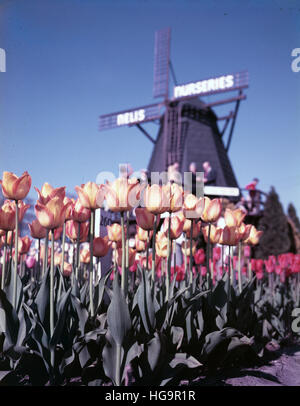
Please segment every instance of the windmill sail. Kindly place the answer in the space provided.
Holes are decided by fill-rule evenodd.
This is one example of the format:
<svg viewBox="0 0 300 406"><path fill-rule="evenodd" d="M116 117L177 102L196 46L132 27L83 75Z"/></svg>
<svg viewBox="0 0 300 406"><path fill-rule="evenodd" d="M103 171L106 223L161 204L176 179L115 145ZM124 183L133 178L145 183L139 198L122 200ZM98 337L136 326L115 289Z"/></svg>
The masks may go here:
<svg viewBox="0 0 300 406"><path fill-rule="evenodd" d="M155 36L154 61L154 72L153 95L154 98L161 97L168 98L169 67L170 55L170 28L167 28L156 31Z"/></svg>

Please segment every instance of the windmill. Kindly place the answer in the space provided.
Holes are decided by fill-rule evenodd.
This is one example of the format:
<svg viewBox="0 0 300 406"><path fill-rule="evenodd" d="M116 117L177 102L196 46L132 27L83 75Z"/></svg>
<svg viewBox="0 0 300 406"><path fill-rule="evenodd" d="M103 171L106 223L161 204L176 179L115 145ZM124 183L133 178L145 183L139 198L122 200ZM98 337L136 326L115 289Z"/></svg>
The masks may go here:
<svg viewBox="0 0 300 406"><path fill-rule="evenodd" d="M204 193L208 195L230 196L237 198L240 193L236 179L228 155L240 103L247 96L242 91L248 87L248 71L223 75L181 84L177 83L170 57L170 49L171 31L169 27L155 32L153 98L162 98L160 102L100 116L99 125L100 131L116 128L122 126L136 126L150 141L154 146L148 167L149 172L159 172L166 171L171 164L178 162L181 173L189 171L189 165L191 161L195 162L198 170L202 171L202 165L204 161L209 161L217 172L216 186L208 186L204 187ZM156 140L151 136L141 124L157 120L160 126ZM215 95L229 92L238 92L225 99L217 100L207 103L198 98L202 96ZM235 103L234 107L226 116L218 117L212 108L222 105ZM171 74L175 84L171 97L169 93L169 83ZM219 129L218 122L224 122L223 129Z"/></svg>

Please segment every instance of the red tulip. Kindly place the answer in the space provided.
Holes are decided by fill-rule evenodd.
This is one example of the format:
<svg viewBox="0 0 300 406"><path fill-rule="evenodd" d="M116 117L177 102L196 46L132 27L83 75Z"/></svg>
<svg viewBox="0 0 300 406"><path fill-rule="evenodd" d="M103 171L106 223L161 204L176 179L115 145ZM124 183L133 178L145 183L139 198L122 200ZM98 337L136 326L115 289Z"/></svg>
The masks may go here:
<svg viewBox="0 0 300 406"><path fill-rule="evenodd" d="M93 245L93 255L96 257L102 257L106 256L108 252L111 247L111 243L108 238L108 236L104 236L106 237L98 237L94 238Z"/></svg>
<svg viewBox="0 0 300 406"><path fill-rule="evenodd" d="M31 224L28 224L28 226L30 230L31 235L33 238L40 239L45 238L47 234L47 229L42 226L41 225L37 219L34 219Z"/></svg>
<svg viewBox="0 0 300 406"><path fill-rule="evenodd" d="M11 172L6 172L6 170L3 174L3 178L0 182L2 186L2 192L5 197L12 200L20 200L24 199L27 195L30 189L32 180L30 176L27 171L23 173L19 178Z"/></svg>
<svg viewBox="0 0 300 406"><path fill-rule="evenodd" d="M145 230L150 231L148 230L153 230L154 226L154 224L155 216L145 208L137 208L135 209L136 221L139 227ZM158 215L157 224L159 221L159 217Z"/></svg>
<svg viewBox="0 0 300 406"><path fill-rule="evenodd" d="M14 229L16 224L15 219L15 212L16 210L14 202L12 202L8 200L6 200L0 210L0 229L7 231L15 230Z"/></svg>
<svg viewBox="0 0 300 406"><path fill-rule="evenodd" d="M202 249L199 249L195 252L194 257L195 262L198 266L200 263L201 265L205 263L205 257L206 259L204 249L200 248Z"/></svg>

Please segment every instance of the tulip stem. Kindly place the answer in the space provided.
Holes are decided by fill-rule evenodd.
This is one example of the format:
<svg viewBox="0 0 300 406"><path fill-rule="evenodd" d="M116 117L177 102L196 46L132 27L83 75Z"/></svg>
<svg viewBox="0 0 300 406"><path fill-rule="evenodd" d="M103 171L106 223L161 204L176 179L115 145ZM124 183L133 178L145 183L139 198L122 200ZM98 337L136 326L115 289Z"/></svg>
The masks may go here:
<svg viewBox="0 0 300 406"><path fill-rule="evenodd" d="M187 285L187 235L185 232L184 248L184 256L185 272L185 282Z"/></svg>
<svg viewBox="0 0 300 406"><path fill-rule="evenodd" d="M171 212L169 212L168 227L168 232L167 239L168 237L167 254L167 263L166 282L166 302L168 302L169 298L170 277L171 273L171 241L170 237L171 229Z"/></svg>
<svg viewBox="0 0 300 406"><path fill-rule="evenodd" d="M41 269L40 260L40 250L41 246L40 237L38 240L38 266L37 270L38 274L37 273L36 279L37 281L40 280L40 273Z"/></svg>
<svg viewBox="0 0 300 406"><path fill-rule="evenodd" d="M116 382L116 386L120 386L121 384L120 372L121 362L121 345L117 343L116 346L116 372L115 370L116 376L115 378Z"/></svg>
<svg viewBox="0 0 300 406"><path fill-rule="evenodd" d="M124 285L125 293L125 298L127 297L128 291L128 282L129 264L129 213L131 212L127 211L126 214L126 238L125 243L126 247L125 254L126 252L125 267L125 287Z"/></svg>
<svg viewBox="0 0 300 406"><path fill-rule="evenodd" d="M192 283L192 275L193 277L192 270L192 263L193 259L192 250L193 232L193 219L191 219L190 237L190 244L189 267L189 287Z"/></svg>
<svg viewBox="0 0 300 406"><path fill-rule="evenodd" d="M125 238L124 219L124 212L121 212L121 220L122 238L122 265L121 284L121 288L125 295L125 256L126 256L125 249Z"/></svg>
<svg viewBox="0 0 300 406"><path fill-rule="evenodd" d="M231 299L231 246L228 246L228 256L229 260L228 269L228 287L227 296L227 300L228 306ZM228 307L227 310L228 312Z"/></svg>
<svg viewBox="0 0 300 406"><path fill-rule="evenodd" d="M157 221L157 215L155 215L153 228L152 245L152 278L153 286L154 288L155 280L155 263L156 247L155 242L156 244L156 239Z"/></svg>
<svg viewBox="0 0 300 406"><path fill-rule="evenodd" d="M251 258L249 258L248 261L248 276L249 282L252 278L252 269Z"/></svg>
<svg viewBox="0 0 300 406"><path fill-rule="evenodd" d="M208 285L208 289L211 289L211 280L210 267L209 263L210 265L210 239L211 227L211 223L209 223L208 230L207 242L206 251L206 263L207 273Z"/></svg>
<svg viewBox="0 0 300 406"><path fill-rule="evenodd" d="M77 237L76 254L76 266L75 270L76 276L76 280L78 280L78 270L80 262L79 261L80 245L80 232L81 224L82 223L78 222L78 228Z"/></svg>
<svg viewBox="0 0 300 406"><path fill-rule="evenodd" d="M15 310L16 308L16 299L17 278L18 258L18 235L19 230L18 206L18 200L15 200L16 207L15 218L16 219L15 223L15 255L13 280L13 306Z"/></svg>
<svg viewBox="0 0 300 406"><path fill-rule="evenodd" d="M147 234L147 240L146 255L146 270L149 271L149 263L148 265L149 257L149 244L150 236L150 232L148 229Z"/></svg>
<svg viewBox="0 0 300 406"><path fill-rule="evenodd" d="M51 233L51 238L52 242L51 249L51 256L50 275L50 338L52 338L54 331L54 231L52 228ZM54 349L51 349L51 364L53 368L54 366Z"/></svg>
<svg viewBox="0 0 300 406"><path fill-rule="evenodd" d="M95 316L94 315L94 311L93 292L93 250L94 230L94 222L95 212L92 208L91 212L90 221L90 255L89 274L89 287L90 305L90 309L91 317Z"/></svg>
<svg viewBox="0 0 300 406"><path fill-rule="evenodd" d="M2 273L1 288L3 291L4 287L5 279L6 263L6 259L7 253L6 255L7 249L7 236L8 232L6 230L5 235L5 242L4 249L3 264Z"/></svg>
<svg viewBox="0 0 300 406"><path fill-rule="evenodd" d="M242 245L241 241L239 241L238 246L238 277L239 293L243 292L242 291L242 287L241 270L241 257Z"/></svg>
<svg viewBox="0 0 300 406"><path fill-rule="evenodd" d="M58 296L58 300L60 299L63 282L64 265L65 247L66 228L66 226L65 221L63 225L62 243L62 253L61 268L61 272L59 285Z"/></svg>
<svg viewBox="0 0 300 406"><path fill-rule="evenodd" d="M44 253L44 255L43 270L42 276L43 278L46 273L48 264L48 249L49 235L47 231L45 239L45 243L44 248L45 248Z"/></svg>

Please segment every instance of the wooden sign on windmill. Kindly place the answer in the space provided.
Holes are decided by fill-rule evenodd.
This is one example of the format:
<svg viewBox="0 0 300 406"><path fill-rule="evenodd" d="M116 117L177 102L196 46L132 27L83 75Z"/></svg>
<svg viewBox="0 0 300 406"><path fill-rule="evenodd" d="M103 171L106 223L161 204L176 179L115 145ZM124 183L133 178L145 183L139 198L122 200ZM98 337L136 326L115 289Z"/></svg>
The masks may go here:
<svg viewBox="0 0 300 406"><path fill-rule="evenodd" d="M237 181L228 156L228 152L232 138L240 103L247 96L242 92L248 85L248 71L232 73L181 84L177 83L170 57L170 27L155 32L154 71L153 98L162 98L161 102L125 110L100 116L99 130L102 131L122 126L136 126L154 145L153 151L148 166L149 173L167 171L169 166L177 162L181 173L188 172L190 163L195 162L199 172L203 171L202 166L205 161L209 161L217 174L215 186L206 186L203 191L207 195L232 196L238 197L240 193ZM156 140L151 136L141 124L151 121L159 121L160 126ZM202 96L224 94L230 92L238 92L228 98L205 103L199 98ZM235 103L234 107L227 115L220 117L212 110L212 107ZM170 73L173 78L174 84L172 95L169 97L169 85ZM224 121L223 129L219 129L218 123Z"/></svg>

